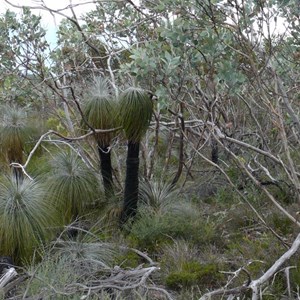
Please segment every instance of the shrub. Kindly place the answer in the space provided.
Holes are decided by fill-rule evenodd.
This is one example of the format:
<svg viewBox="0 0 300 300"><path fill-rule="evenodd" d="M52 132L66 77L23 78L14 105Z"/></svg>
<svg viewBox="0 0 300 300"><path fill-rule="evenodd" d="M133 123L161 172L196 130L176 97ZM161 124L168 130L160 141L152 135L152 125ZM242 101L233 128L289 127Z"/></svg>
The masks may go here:
<svg viewBox="0 0 300 300"><path fill-rule="evenodd" d="M150 211L147 211L146 208L140 213L138 218L131 228L130 238L134 242L136 247L146 249L153 251L159 246L172 241L172 239L180 238L192 241L199 244L203 243L207 243L213 240L216 235L214 222L213 223L208 220L203 218L199 212L186 204L186 207L182 206L182 210L178 210L176 209L167 213L161 214L156 214Z"/></svg>
<svg viewBox="0 0 300 300"><path fill-rule="evenodd" d="M194 285L208 286L210 287L214 285L223 278L222 274L218 272L218 266L215 264L202 264L196 261L191 261L182 265L180 270L171 272L166 278L166 285L170 288L177 290L181 288L186 288L191 287Z"/></svg>

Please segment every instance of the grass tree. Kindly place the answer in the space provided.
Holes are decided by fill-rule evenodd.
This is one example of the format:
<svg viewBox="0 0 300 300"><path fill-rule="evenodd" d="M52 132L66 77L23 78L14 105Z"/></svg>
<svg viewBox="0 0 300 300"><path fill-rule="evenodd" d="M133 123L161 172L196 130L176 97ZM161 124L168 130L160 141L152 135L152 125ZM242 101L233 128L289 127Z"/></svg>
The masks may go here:
<svg viewBox="0 0 300 300"><path fill-rule="evenodd" d="M62 217L65 223L73 222L77 217L82 215L87 205L90 204L99 197L98 189L99 185L99 181L95 172L86 165L78 154L72 151L64 151L56 154L52 160L50 172L47 172L46 177L47 191L55 203L53 205L63 213Z"/></svg>
<svg viewBox="0 0 300 300"><path fill-rule="evenodd" d="M6 160L9 164L13 162L21 164L24 162L24 150L25 146L29 141L34 134L36 130L30 124L29 118L25 109L13 106L3 106L1 112L0 134L1 148L2 154ZM22 173L21 169L14 168L13 170L15 174L18 178L22 178Z"/></svg>
<svg viewBox="0 0 300 300"><path fill-rule="evenodd" d="M153 108L152 100L148 92L139 88L130 87L123 92L120 97L120 117L125 134L128 141L128 148L126 164L126 173L123 208L120 221L122 225L130 218L135 216L138 202L138 193L139 181L138 177L139 169L139 149L141 140L149 126L151 120Z"/></svg>
<svg viewBox="0 0 300 300"><path fill-rule="evenodd" d="M4 176L0 178L0 231L0 255L11 256L15 263L19 263L30 258L35 248L39 246L41 242L53 238L53 226L56 222L56 218L57 214L51 202L46 201L46 196L45 189L39 180L31 180L24 178L21 182L16 176Z"/></svg>
<svg viewBox="0 0 300 300"><path fill-rule="evenodd" d="M96 129L110 129L115 128L117 124L116 120L117 108L117 102L115 98L111 96L107 81L99 77L94 83L93 87L88 94L84 103L83 112L87 122L91 126ZM96 133L95 137L97 144L101 167L101 170L106 198L110 198L113 194L113 183L112 168L110 147L111 141L115 133L111 132L106 133Z"/></svg>

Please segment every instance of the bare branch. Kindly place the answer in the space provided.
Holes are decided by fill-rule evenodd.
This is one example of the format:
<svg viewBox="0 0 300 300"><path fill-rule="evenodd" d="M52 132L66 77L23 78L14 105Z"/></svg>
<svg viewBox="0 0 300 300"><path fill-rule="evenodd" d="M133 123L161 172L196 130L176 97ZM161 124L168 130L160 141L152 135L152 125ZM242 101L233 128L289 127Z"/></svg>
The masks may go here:
<svg viewBox="0 0 300 300"><path fill-rule="evenodd" d="M26 173L25 169L28 165L32 157L39 146L45 139L48 136L53 134L54 135L58 136L64 140L67 141L77 141L85 139L95 133L105 133L114 132L119 130L123 127L120 127L116 128L103 130L101 129L95 129L94 131L90 131L84 135L76 137L67 137L55 131L51 130L42 135L31 151L24 165L22 165L18 163L11 163L11 166L18 168L21 168L27 177L28 176L31 180L32 178Z"/></svg>

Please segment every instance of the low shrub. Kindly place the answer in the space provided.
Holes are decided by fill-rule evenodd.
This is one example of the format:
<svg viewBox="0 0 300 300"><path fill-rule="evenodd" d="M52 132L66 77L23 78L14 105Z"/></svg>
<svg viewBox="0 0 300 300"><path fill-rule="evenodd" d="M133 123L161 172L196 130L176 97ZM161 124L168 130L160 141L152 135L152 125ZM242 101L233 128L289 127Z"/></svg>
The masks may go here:
<svg viewBox="0 0 300 300"><path fill-rule="evenodd" d="M165 282L168 287L175 290L192 287L192 286L197 285L212 287L223 278L223 274L219 273L218 266L215 264L202 264L196 261L191 261L182 265L180 270L171 272L166 278Z"/></svg>
<svg viewBox="0 0 300 300"><path fill-rule="evenodd" d="M145 210L139 214L138 218L131 228L130 238L133 242L135 247L148 250L149 251L157 251L157 247L172 241L172 239L180 238L192 241L197 244L205 243L209 243L216 237L215 224L209 220L203 218L197 210L190 210L187 206L186 210L173 211L163 214L157 214L149 212Z"/></svg>

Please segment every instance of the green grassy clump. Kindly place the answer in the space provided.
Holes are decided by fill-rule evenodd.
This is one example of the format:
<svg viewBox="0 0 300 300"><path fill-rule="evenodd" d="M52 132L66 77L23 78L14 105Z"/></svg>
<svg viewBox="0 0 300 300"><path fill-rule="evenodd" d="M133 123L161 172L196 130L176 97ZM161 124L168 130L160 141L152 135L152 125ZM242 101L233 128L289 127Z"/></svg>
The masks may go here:
<svg viewBox="0 0 300 300"><path fill-rule="evenodd" d="M58 224L58 214L51 204L51 202L46 201L46 194L43 184L38 179L32 180L25 178L21 181L14 177L2 176L0 180L0 238L1 242L0 247L0 255L11 256L16 264L20 264L27 260L30 260L35 250L43 243L53 238L54 232L53 227Z"/></svg>
<svg viewBox="0 0 300 300"><path fill-rule="evenodd" d="M232 267L237 268L241 265L246 265L250 262L253 262L255 257L255 263L250 263L247 267L253 277L261 276L265 270L273 264L277 257L279 257L285 250L284 246L269 233L263 233L258 236L245 235L241 238L237 240L230 242L227 246L226 256L232 257L232 261L234 261L236 265Z"/></svg>
<svg viewBox="0 0 300 300"><path fill-rule="evenodd" d="M283 235L287 235L293 233L294 227L294 225L292 221L286 217L275 213L271 215L271 221L273 224L273 226L272 227L279 233Z"/></svg>
<svg viewBox="0 0 300 300"><path fill-rule="evenodd" d="M146 249L151 252L157 251L159 247L172 241L172 239L180 238L190 240L198 244L211 241L216 238L216 233L214 225L205 219L199 214L181 213L171 212L163 214L154 214L143 212L139 217L137 221L133 224L130 235L130 239L138 249Z"/></svg>
<svg viewBox="0 0 300 300"><path fill-rule="evenodd" d="M299 256L294 258L295 262L293 267L290 269L290 273L292 285L293 286L296 288L299 287L300 279L300 258Z"/></svg>
<svg viewBox="0 0 300 300"><path fill-rule="evenodd" d="M195 285L208 286L210 287L220 281L224 276L219 272L217 264L202 264L196 261L192 261L186 263L182 265L180 270L171 272L165 279L166 286L172 289L176 290L184 288L188 288Z"/></svg>
<svg viewBox="0 0 300 300"><path fill-rule="evenodd" d="M142 258L132 251L126 251L125 253L121 254L116 257L115 264L122 267L123 268L135 268L141 264L142 263L141 259Z"/></svg>

